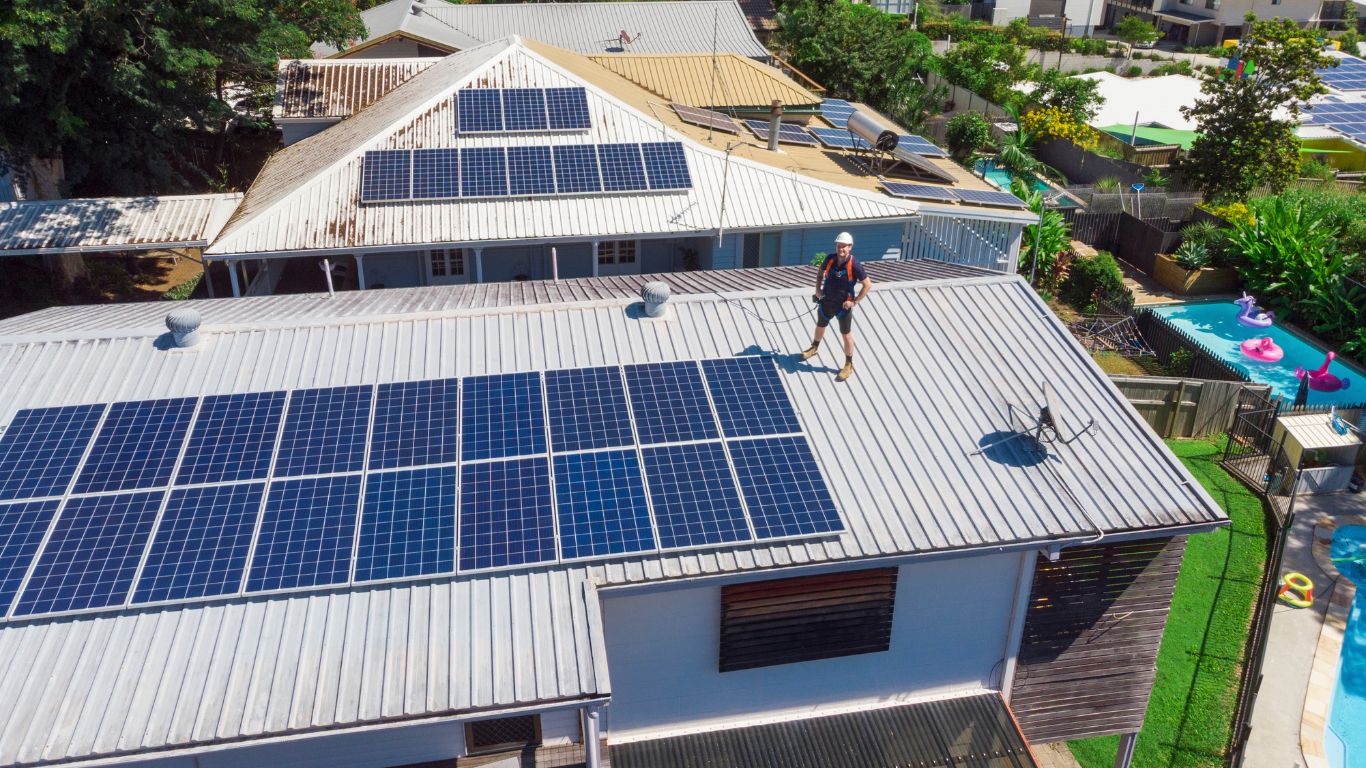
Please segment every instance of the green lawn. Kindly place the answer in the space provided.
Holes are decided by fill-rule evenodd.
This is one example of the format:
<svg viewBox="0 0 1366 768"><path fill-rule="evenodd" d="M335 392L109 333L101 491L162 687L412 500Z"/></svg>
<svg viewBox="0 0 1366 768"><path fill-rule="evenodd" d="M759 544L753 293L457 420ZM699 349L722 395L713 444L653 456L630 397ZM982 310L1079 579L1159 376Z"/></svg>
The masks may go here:
<svg viewBox="0 0 1366 768"><path fill-rule="evenodd" d="M1229 741L1239 673L1246 649L1252 613L1264 570L1267 534L1260 500L1219 467L1223 441L1169 440L1168 445L1229 515L1232 527L1190 537L1157 661L1157 676L1142 731L1139 735L1134 763L1139 768L1168 768L1178 766L1222 766ZM1069 742L1072 753L1085 768L1112 768L1119 737L1107 737Z"/></svg>

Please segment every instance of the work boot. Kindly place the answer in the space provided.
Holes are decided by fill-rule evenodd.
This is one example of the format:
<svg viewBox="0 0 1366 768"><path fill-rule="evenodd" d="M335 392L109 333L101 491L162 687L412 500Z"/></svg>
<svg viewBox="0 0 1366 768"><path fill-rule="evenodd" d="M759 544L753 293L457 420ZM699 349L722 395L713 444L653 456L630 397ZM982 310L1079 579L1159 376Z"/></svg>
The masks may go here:
<svg viewBox="0 0 1366 768"><path fill-rule="evenodd" d="M836 376L836 381L845 381L853 375L854 369L852 360L847 360Z"/></svg>
<svg viewBox="0 0 1366 768"><path fill-rule="evenodd" d="M800 359L804 361L809 359L817 354L819 350L819 344L814 343L808 348L800 353Z"/></svg>

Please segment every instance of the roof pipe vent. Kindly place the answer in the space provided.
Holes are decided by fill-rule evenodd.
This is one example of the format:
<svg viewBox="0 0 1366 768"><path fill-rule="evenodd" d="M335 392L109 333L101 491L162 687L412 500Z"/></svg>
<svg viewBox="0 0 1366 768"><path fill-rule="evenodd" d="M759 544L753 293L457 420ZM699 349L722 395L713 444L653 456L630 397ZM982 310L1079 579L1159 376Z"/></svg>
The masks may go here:
<svg viewBox="0 0 1366 768"><path fill-rule="evenodd" d="M173 310L166 315L165 323L174 338L175 346L184 348L197 345L200 341L199 330L201 323L201 317L197 311L188 307L180 307Z"/></svg>
<svg viewBox="0 0 1366 768"><path fill-rule="evenodd" d="M775 99L772 103L769 127L768 150L774 152L778 151L780 125L783 112L781 100Z"/></svg>
<svg viewBox="0 0 1366 768"><path fill-rule="evenodd" d="M413 0L410 7L410 13L416 16L421 15L425 9L423 3L418 0Z"/></svg>
<svg viewBox="0 0 1366 768"><path fill-rule="evenodd" d="M666 306L671 294L671 288L667 283L660 281L653 281L645 283L642 287L640 294L644 304L644 312L647 317L656 318L663 316L666 311Z"/></svg>

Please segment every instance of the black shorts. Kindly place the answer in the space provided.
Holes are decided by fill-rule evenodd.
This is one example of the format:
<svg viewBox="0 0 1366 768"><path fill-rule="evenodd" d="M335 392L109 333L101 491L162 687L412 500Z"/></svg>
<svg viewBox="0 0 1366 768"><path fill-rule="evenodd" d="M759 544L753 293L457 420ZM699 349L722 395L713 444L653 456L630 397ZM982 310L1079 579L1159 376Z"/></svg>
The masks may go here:
<svg viewBox="0 0 1366 768"><path fill-rule="evenodd" d="M840 334L848 335L851 331L853 316L853 306L848 310L842 310L843 301L832 302L822 301L819 306L817 327L827 327L832 317L838 316Z"/></svg>

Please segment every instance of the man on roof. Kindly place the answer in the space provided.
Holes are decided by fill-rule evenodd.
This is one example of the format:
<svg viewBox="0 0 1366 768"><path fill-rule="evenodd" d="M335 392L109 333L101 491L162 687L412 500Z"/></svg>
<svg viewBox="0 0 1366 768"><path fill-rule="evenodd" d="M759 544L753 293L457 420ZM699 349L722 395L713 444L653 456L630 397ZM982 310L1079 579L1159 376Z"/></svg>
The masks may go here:
<svg viewBox="0 0 1366 768"><path fill-rule="evenodd" d="M835 253L824 260L817 275L816 292L812 300L818 304L818 317L812 345L801 353L801 359L806 360L816 355L826 330L832 318L838 318L846 359L835 379L845 382L853 373L854 340L851 331L854 307L869 294L872 282L862 265L852 256L853 238L849 232L840 232L835 239Z"/></svg>

